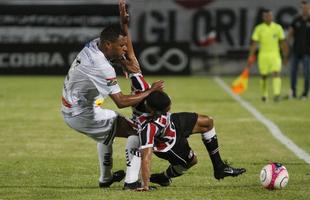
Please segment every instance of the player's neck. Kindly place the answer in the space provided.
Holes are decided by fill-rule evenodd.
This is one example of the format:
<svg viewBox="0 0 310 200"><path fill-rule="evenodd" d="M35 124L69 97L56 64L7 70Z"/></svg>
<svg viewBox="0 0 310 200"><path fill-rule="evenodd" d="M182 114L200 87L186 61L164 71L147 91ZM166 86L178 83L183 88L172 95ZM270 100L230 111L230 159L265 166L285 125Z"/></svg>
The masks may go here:
<svg viewBox="0 0 310 200"><path fill-rule="evenodd" d="M271 22L263 22L267 25L270 26L272 24L272 20Z"/></svg>
<svg viewBox="0 0 310 200"><path fill-rule="evenodd" d="M108 60L111 60L109 55L108 52L107 48L102 45L101 46L99 42L97 45L99 50L101 51Z"/></svg>
<svg viewBox="0 0 310 200"><path fill-rule="evenodd" d="M303 13L302 16L303 20L308 20L310 16L309 15L308 13Z"/></svg>

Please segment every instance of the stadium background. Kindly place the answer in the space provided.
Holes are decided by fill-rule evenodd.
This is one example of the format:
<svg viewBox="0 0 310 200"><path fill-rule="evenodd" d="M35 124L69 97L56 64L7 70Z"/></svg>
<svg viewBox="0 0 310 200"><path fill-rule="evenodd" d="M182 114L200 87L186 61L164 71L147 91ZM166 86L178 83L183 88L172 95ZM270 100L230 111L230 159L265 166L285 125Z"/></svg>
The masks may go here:
<svg viewBox="0 0 310 200"><path fill-rule="evenodd" d="M195 135L190 138L190 144L198 156L200 162L183 176L175 179L170 187L160 187L156 192L146 193L126 192L122 190L123 182L113 184L109 189L103 190L98 187L98 160L95 142L66 126L60 113L61 97L64 77L71 61L87 40L97 36L105 24L118 21L117 0L60 0L0 0L0 153L0 200L14 199L31 200L54 199L77 200L118 199L153 200L165 199L174 200L187 199L234 200L281 199L285 200L310 199L310 165L295 154L273 136L268 128L243 107L249 104L256 108L261 114L276 124L284 134L306 152L310 152L310 131L309 101L289 100L276 103L270 101L263 103L260 98L259 76L250 76L248 90L240 96L246 103L236 102L219 84L217 80L222 80L228 86L245 65L251 30L258 20L261 8L266 6L273 10L276 21L281 23L286 29L297 11L299 0L227 0L199 1L149 0L129 0L132 19L131 30L135 43L135 47L149 82L161 79L165 80L165 89L173 100L173 112L195 111L214 117L222 156L236 167L246 167L247 173L237 178L228 178L223 181L214 180L212 165L199 135ZM259 179L259 172L269 161L282 162L287 168L291 176L288 185L283 191L268 191L261 186ZM124 155L126 139L116 138L113 151L113 170L125 169ZM107 97L104 107L117 111L129 117L132 109L118 109L111 99ZM157 172L167 168L168 164L153 156L152 171ZM125 95L131 91L128 82L122 75L118 80ZM283 94L289 89L289 77L283 77ZM212 75L234 75L232 76L220 76L214 79ZM151 76L150 74L164 74L168 76ZM288 74L288 65L284 69L284 74ZM256 74L256 67L252 67L252 74ZM299 81L299 88L302 88L303 81ZM212 42L217 34L217 43ZM33 76L22 76L25 74L36 74ZM173 76L182 73L186 76ZM16 76L8 74L21 74Z"/></svg>
<svg viewBox="0 0 310 200"><path fill-rule="evenodd" d="M213 0L128 0L131 17L130 29L135 45L135 49L145 74L160 75L186 75L195 74L218 75L237 74L244 67L252 29L260 20L260 13L263 7L268 7L273 11L275 21L281 24L286 31L288 26L298 11L298 0L283 0L279 1L263 0L258 1L236 0ZM103 27L110 23L118 22L118 8L116 0L16 0L0 0L0 74L65 74L76 54L86 42L98 36ZM288 68L284 68L283 74L288 73ZM251 73L256 74L257 70L253 68Z"/></svg>

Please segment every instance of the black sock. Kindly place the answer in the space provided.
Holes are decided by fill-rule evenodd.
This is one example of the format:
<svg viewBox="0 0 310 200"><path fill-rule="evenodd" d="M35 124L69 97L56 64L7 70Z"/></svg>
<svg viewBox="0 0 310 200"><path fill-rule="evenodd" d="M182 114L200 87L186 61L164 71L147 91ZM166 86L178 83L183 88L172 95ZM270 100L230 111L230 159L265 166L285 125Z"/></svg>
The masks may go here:
<svg viewBox="0 0 310 200"><path fill-rule="evenodd" d="M203 139L203 142L208 152L212 162L214 170L215 170L223 166L223 162L220 156L217 137L216 135L210 139L206 140L207 139Z"/></svg>
<svg viewBox="0 0 310 200"><path fill-rule="evenodd" d="M181 173L177 172L174 168L174 166L170 165L167 169L165 173L164 173L168 178L172 178L177 177L182 175L184 173Z"/></svg>

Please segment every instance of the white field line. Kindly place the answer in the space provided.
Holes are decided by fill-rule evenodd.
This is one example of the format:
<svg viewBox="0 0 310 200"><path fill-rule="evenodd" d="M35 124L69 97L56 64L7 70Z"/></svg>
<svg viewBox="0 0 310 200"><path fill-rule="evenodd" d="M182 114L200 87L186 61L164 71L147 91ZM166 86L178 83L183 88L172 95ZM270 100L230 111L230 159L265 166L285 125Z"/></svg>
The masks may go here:
<svg viewBox="0 0 310 200"><path fill-rule="evenodd" d="M219 85L234 99L253 115L256 119L265 125L273 136L290 150L299 158L303 160L307 163L310 164L310 155L302 149L299 147L291 140L282 133L278 126L268 119L257 110L248 102L242 99L239 95L235 95L227 85L221 78L217 77L215 77L215 82Z"/></svg>

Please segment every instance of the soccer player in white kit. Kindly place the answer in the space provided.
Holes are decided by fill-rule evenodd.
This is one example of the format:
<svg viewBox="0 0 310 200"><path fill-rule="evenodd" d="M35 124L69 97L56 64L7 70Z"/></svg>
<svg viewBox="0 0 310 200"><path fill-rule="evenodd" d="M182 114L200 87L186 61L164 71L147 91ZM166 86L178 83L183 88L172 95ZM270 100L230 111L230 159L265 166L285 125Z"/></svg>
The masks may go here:
<svg viewBox="0 0 310 200"><path fill-rule="evenodd" d="M97 145L100 169L99 187L109 187L114 181L120 181L124 178L125 174L122 170L112 173L112 145L114 137L128 137L126 148L126 152L135 152L139 147L139 139L135 131L128 120L114 111L96 106L95 101L99 98L107 98L109 95L118 107L122 108L136 105L149 94L154 91L163 90L163 81L158 81L152 84L150 89L141 93L132 95L124 95L121 90L118 84L115 71L111 64L111 61L121 60L127 52L127 38L123 35L120 27L111 25L105 28L101 33L100 38L95 39L87 44L85 46L73 62L67 75L64 82L62 101L62 112L65 122L73 129L88 136L97 141ZM125 185L137 182L139 177L140 163L140 157L135 160L130 160L131 165L127 165L127 172L125 180ZM139 70L132 61L124 60L126 71L134 73ZM129 159L135 159L134 154Z"/></svg>

